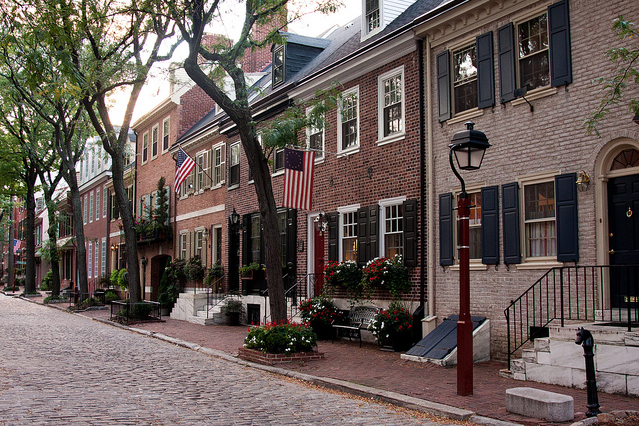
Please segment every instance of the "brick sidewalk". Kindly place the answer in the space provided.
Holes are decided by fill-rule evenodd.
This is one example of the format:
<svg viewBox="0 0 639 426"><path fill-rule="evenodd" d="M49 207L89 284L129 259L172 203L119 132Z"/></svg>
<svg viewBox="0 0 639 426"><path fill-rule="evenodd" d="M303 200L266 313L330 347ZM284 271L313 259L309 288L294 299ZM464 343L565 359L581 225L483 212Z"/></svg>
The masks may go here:
<svg viewBox="0 0 639 426"><path fill-rule="evenodd" d="M539 419L527 418L507 412L505 408L505 392L508 388L527 386L573 396L575 406L575 421L585 418L587 395L585 390L507 379L499 376L499 370L505 368L505 363L491 361L474 364L474 396L463 397L456 395L456 368L445 368L428 363L419 363L402 360L399 353L380 351L378 346L364 343L363 347L359 349L359 343L346 341L318 341L319 350L325 353L326 359L302 364L278 364L278 367L316 376L334 378L444 404L473 411L482 416L523 424L546 424ZM247 330L245 326L233 327L220 325L203 326L168 318L163 323L137 323L133 327L162 334L235 355L243 343ZM616 410L639 410L639 399L599 392L598 396L602 411L609 412ZM108 319L110 311L88 311L81 314L94 318Z"/></svg>

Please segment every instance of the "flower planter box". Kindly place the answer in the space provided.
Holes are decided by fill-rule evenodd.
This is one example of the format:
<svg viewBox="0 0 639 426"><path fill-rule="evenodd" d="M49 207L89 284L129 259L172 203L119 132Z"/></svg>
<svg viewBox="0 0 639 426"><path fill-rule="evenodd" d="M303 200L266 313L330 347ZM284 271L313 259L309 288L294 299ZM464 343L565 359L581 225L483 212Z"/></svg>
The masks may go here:
<svg viewBox="0 0 639 426"><path fill-rule="evenodd" d="M238 357L245 360L262 364L271 365L280 363L297 362L303 362L324 359L324 353L316 352L302 352L289 355L283 354L276 354L264 353L256 350L243 348L239 348Z"/></svg>

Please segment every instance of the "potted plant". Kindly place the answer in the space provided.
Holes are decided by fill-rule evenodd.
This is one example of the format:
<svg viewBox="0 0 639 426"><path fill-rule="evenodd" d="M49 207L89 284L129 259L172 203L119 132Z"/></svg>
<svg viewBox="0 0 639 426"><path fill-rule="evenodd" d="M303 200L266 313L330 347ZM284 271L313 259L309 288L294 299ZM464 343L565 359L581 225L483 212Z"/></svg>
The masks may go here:
<svg viewBox="0 0 639 426"><path fill-rule="evenodd" d="M330 299L324 296L319 296L301 302L299 307L302 320L310 325L316 333L319 340L325 340L331 338L332 329L332 325L335 321L339 322L342 316L341 312L337 308Z"/></svg>
<svg viewBox="0 0 639 426"><path fill-rule="evenodd" d="M183 260L178 259L168 264L165 269L161 277L158 292L158 302L160 303L161 313L162 316L168 316L175 303L179 296L181 290L186 279L184 275L184 266L185 264Z"/></svg>
<svg viewBox="0 0 639 426"><path fill-rule="evenodd" d="M208 271L204 279L204 283L209 287L214 286L213 291L218 292L220 288L220 278L224 276L224 273L222 265L216 261Z"/></svg>
<svg viewBox="0 0 639 426"><path fill-rule="evenodd" d="M232 297L228 297L222 304L227 320L227 325L235 326L240 324L240 317L243 311L243 305L241 299L236 298Z"/></svg>
<svg viewBox="0 0 639 426"><path fill-rule="evenodd" d="M190 259L187 263L185 267L185 273L187 280L195 282L203 278L205 273L205 269L202 264L200 257L196 255Z"/></svg>
<svg viewBox="0 0 639 426"><path fill-rule="evenodd" d="M254 279L255 272L260 270L261 269L261 265L260 264L256 262L252 262L252 263L243 266L239 268L239 272L241 276L242 279Z"/></svg>
<svg viewBox="0 0 639 426"><path fill-rule="evenodd" d="M381 346L391 346L394 351L404 351L410 348L412 344L412 325L413 319L410 311L397 301L392 301L387 310L381 310L376 314L374 319L370 324L369 329L374 335Z"/></svg>
<svg viewBox="0 0 639 426"><path fill-rule="evenodd" d="M411 284L408 273L408 268L403 264L401 256L396 256L391 259L383 257L376 258L368 262L364 267L362 271L362 279L361 284L363 288L373 289L374 288L382 288L389 291L393 300L399 300L404 292L410 290Z"/></svg>

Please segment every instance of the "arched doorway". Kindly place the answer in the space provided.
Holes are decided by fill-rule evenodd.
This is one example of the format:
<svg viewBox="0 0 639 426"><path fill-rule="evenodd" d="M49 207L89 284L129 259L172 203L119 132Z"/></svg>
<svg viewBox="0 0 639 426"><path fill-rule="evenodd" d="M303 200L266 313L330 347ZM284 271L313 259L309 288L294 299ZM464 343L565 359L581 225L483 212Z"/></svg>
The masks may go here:
<svg viewBox="0 0 639 426"><path fill-rule="evenodd" d="M151 258L151 275L150 280L151 287L150 300L154 301L158 301L158 296L160 280L165 269L168 264L171 260L171 257L167 255L158 255Z"/></svg>
<svg viewBox="0 0 639 426"><path fill-rule="evenodd" d="M619 265L639 264L639 143L633 139L621 138L610 142L600 154L597 160L595 173L597 178L595 190L597 213L597 264L611 266L608 283L603 290L604 307L615 308L626 307L631 295L635 293L638 277L626 268L620 268Z"/></svg>

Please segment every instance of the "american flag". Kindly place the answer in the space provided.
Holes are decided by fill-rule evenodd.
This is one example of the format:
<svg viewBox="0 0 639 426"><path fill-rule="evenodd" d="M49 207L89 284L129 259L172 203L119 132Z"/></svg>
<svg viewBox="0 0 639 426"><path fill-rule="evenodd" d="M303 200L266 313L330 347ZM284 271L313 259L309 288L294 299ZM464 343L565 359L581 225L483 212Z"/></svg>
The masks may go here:
<svg viewBox="0 0 639 426"><path fill-rule="evenodd" d="M315 155L313 151L302 151L285 148L285 168L283 206L292 208L310 210L312 205L312 197L314 166L314 159Z"/></svg>
<svg viewBox="0 0 639 426"><path fill-rule="evenodd" d="M179 147L176 167L175 180L175 192L179 192L181 184L185 180L196 164L195 161L184 152L181 147Z"/></svg>

